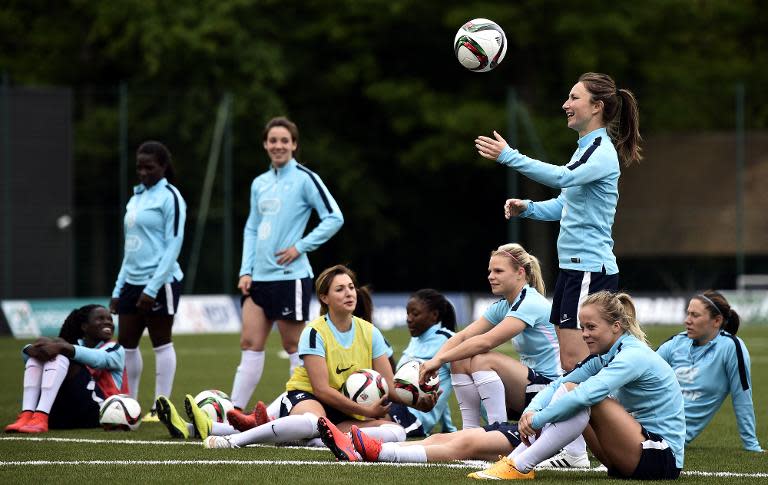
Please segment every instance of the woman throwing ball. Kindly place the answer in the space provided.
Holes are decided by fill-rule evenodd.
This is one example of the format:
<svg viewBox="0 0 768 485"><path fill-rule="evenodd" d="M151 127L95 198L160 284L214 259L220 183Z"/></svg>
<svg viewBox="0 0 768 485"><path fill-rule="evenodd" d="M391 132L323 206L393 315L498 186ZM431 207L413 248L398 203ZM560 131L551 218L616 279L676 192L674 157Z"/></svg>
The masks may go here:
<svg viewBox="0 0 768 485"><path fill-rule="evenodd" d="M573 87L562 107L567 117L567 126L579 133L578 148L565 166L553 165L529 158L513 148L495 131L493 137L480 136L474 141L480 155L508 166L537 182L562 190L557 198L539 202L517 199L506 200L505 215L508 219L514 216L560 222L560 231L557 244L560 270L554 291L551 322L557 326L563 370L568 371L589 354L580 334L579 309L586 296L601 290L617 291L619 271L613 249L612 228L618 199L619 159L626 167L641 160L638 104L631 91L619 88L609 75L597 73L584 73Z"/></svg>

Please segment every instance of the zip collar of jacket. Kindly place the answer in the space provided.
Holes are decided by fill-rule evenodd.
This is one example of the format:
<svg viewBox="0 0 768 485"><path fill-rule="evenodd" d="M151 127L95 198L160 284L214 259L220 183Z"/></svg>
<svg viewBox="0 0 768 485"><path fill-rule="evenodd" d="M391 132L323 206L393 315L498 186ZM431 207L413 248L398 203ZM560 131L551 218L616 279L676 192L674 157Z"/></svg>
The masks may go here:
<svg viewBox="0 0 768 485"><path fill-rule="evenodd" d="M159 187L163 187L169 185L168 180L164 177L165 178L160 179L157 183L150 187L147 187L143 184L139 184L134 187L134 194L139 194L145 191L152 191Z"/></svg>
<svg viewBox="0 0 768 485"><path fill-rule="evenodd" d="M298 164L295 158L291 158L286 164L281 167L276 167L270 163L270 169L274 174L279 176L289 172L295 169Z"/></svg>

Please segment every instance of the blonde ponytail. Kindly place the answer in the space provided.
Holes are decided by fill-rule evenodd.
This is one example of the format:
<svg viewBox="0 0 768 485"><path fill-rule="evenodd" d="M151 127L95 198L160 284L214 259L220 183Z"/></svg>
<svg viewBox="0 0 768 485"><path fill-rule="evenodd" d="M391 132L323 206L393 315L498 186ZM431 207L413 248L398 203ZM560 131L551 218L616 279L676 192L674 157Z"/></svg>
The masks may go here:
<svg viewBox="0 0 768 485"><path fill-rule="evenodd" d="M516 243L510 243L500 246L497 250L492 252L490 256L504 256L511 260L512 267L516 269L521 267L525 270L526 276L526 280L530 286L536 289L539 294L544 295L546 290L541 271L540 263L536 257L530 254L520 245Z"/></svg>
<svg viewBox="0 0 768 485"><path fill-rule="evenodd" d="M629 333L639 340L650 346L645 333L639 324L636 317L636 308L629 294L623 293L614 294L607 291L601 291L588 296L582 304L582 307L589 305L593 305L597 308L601 318L609 322L619 322L621 327L624 331Z"/></svg>

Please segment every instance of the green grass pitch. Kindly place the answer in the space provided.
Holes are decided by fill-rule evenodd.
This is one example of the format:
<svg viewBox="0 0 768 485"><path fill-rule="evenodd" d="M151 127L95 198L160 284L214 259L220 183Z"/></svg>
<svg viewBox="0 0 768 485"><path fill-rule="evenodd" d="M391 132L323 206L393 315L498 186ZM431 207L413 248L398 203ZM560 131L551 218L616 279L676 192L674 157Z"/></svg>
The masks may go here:
<svg viewBox="0 0 768 485"><path fill-rule="evenodd" d="M39 436L0 435L0 483L88 482L129 483L160 482L341 483L426 483L468 481L465 474L478 468L460 463L426 467L379 464L364 466L337 463L328 451L265 446L231 450L204 450L198 441L175 441L170 439L162 425L148 423L131 433L90 430L55 431ZM707 429L686 451L686 466L681 481L701 483L768 483L768 454L749 453L742 449L729 398ZM212 388L230 392L234 371L239 361L239 335L193 335L175 337L178 365L172 401L181 405L184 394ZM751 352L753 391L760 443L768 447L768 326L743 327L739 333ZM3 426L14 419L20 405L23 367L19 352L24 342L4 337L0 339L0 378L4 392L0 394L0 422ZM267 363L263 379L256 391L252 404L258 399L269 401L282 391L287 375L288 361L278 357L279 339L274 333L269 341ZM544 470L536 473L536 481L546 483L626 483L609 479L605 473L590 471L569 472ZM142 349L145 366L139 401L146 410L150 404L154 387L154 359L148 339L143 339ZM680 328L646 327L655 346L661 343ZM400 329L384 333L397 351L403 349L408 339L407 331ZM455 397L452 403L455 423L460 423ZM507 345L501 350L512 353L511 345Z"/></svg>

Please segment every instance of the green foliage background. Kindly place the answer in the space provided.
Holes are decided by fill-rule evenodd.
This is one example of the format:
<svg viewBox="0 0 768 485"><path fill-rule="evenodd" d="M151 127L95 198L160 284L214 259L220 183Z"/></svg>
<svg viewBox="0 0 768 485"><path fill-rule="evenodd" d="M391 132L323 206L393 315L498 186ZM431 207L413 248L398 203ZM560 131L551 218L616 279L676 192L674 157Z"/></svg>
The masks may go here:
<svg viewBox="0 0 768 485"><path fill-rule="evenodd" d="M743 82L748 93L747 128L764 129L768 124L768 10L760 0L649 0L644 2L527 0L514 2L383 0L296 1L252 0L119 0L113 1L63 0L58 2L6 1L0 8L0 66L14 85L64 85L73 87L76 119L75 140L78 285L79 294L107 293L119 265L120 222L118 160L118 84L127 83L129 105L129 154L145 138L161 139L171 147L179 174L179 185L190 206L190 222L195 220L217 104L226 91L234 95L234 135L235 267L239 261L240 231L247 214L249 181L268 166L261 147L261 126L272 116L286 114L301 127L301 161L320 174L341 205L347 222L342 231L312 257L316 269L335 262L349 262L380 290L408 290L430 285L445 290L482 290L486 252L507 238L500 207L506 194L504 169L476 156L472 141L477 134L507 130L506 91L512 87L533 116L533 123L550 161L563 163L573 149L575 134L566 129L560 105L579 73L594 70L611 73L621 87L632 89L640 99L643 133L734 129L733 87ZM451 44L457 27L473 17L492 18L505 29L510 44L505 61L493 73L468 73L454 59ZM220 231L208 229L197 291L223 291L219 255L223 251ZM221 219L221 188L217 186L211 215L214 229ZM520 193L548 195L541 187L522 181ZM523 151L532 147L525 137L518 144ZM636 281L633 286L641 289L650 282ZM106 255L98 265L95 253Z"/></svg>

